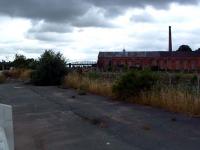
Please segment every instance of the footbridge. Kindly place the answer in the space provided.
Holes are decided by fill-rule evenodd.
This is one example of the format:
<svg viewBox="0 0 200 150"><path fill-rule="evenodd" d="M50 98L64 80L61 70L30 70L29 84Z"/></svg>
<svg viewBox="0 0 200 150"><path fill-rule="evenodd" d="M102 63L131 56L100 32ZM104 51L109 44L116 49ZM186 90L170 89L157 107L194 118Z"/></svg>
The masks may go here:
<svg viewBox="0 0 200 150"><path fill-rule="evenodd" d="M97 62L95 61L73 61L75 62L71 62L67 64L67 67L70 68L82 68L86 67L87 68L92 67L96 67L97 66Z"/></svg>

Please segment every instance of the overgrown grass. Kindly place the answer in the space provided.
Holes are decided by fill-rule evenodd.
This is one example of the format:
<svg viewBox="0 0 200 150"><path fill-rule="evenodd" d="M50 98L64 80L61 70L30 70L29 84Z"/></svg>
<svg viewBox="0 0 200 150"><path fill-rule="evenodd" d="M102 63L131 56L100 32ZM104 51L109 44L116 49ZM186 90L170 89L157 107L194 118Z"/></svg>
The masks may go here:
<svg viewBox="0 0 200 150"><path fill-rule="evenodd" d="M0 84L5 82L6 80L6 79L5 75L0 73Z"/></svg>
<svg viewBox="0 0 200 150"><path fill-rule="evenodd" d="M178 85L179 86L172 86L162 85L162 88L160 85L156 85L149 91L143 92L138 96L140 97L135 97L129 98L128 102L129 101L139 104L152 106L166 109L173 112L180 112L195 116L199 116L200 118L200 96L199 91L189 91L188 89Z"/></svg>
<svg viewBox="0 0 200 150"><path fill-rule="evenodd" d="M20 73L19 78L20 79L24 81L30 80L31 79L31 75L33 71L34 70L29 69L25 69L27 70L24 70Z"/></svg>
<svg viewBox="0 0 200 150"><path fill-rule="evenodd" d="M95 75L95 79L93 75L91 79L91 77L86 75L86 76L81 75L75 72L71 73L70 73L65 77L64 82L64 86L70 87L75 89L87 91L92 93L104 96L113 96L112 89L112 83L108 81L100 79L101 78L96 78L97 76Z"/></svg>
<svg viewBox="0 0 200 150"><path fill-rule="evenodd" d="M24 69L20 68L22 69L16 69L4 71L3 73L6 78L17 79L25 81L26 80L30 80L31 75L32 71L31 69Z"/></svg>
<svg viewBox="0 0 200 150"><path fill-rule="evenodd" d="M106 80L106 78L102 78L101 75L93 74L89 73L85 74L79 74L75 72L69 74L65 77L64 84L66 86L77 89L83 91L89 92L100 95L108 96L120 101L124 101L138 104L151 106L161 108L173 112L179 112L194 116L200 117L200 92L197 87L196 78L194 79L195 75L176 75L172 76L171 83L165 80L168 78L166 77L162 80L162 76L158 76L154 74L150 74L146 72L142 72L142 75L136 74L134 78L130 78L131 74L126 75L121 77L115 82L111 82L110 79ZM118 93L113 92L113 87L117 88L116 87L116 83L120 85L118 85ZM149 81L150 80L156 80L155 84L151 84L155 82L147 82L143 78L147 77ZM123 98L121 94L125 94L125 98L123 95ZM138 87L140 89L134 89ZM133 88L133 91L130 90ZM144 81L142 82L138 80ZM137 94L134 93L137 92Z"/></svg>

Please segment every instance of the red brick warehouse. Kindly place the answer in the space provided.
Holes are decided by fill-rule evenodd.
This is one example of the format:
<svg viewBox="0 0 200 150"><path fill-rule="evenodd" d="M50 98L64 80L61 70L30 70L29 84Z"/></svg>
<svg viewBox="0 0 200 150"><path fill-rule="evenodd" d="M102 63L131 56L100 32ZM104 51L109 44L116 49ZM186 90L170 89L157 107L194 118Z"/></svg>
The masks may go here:
<svg viewBox="0 0 200 150"><path fill-rule="evenodd" d="M138 52L132 51L134 52L126 52L124 49L123 52L99 52L97 65L100 70L106 70L109 68L117 69L125 67L125 66L129 68L143 68L141 69L148 68L157 68L161 70L182 71L193 71L200 70L200 52L198 51L172 51L172 42L171 31L171 27L169 27L169 50L167 51L148 51Z"/></svg>

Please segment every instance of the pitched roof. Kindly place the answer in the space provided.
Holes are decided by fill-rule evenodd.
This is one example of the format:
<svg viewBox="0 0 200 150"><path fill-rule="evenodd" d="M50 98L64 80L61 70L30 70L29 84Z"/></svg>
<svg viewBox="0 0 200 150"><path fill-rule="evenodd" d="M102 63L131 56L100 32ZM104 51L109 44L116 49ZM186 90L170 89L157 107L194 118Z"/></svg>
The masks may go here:
<svg viewBox="0 0 200 150"><path fill-rule="evenodd" d="M200 53L199 51L185 52L181 52L175 51L171 52L165 51L139 51L141 52L131 51L133 52L129 51L131 52L99 52L98 58L99 57L106 57L110 58L117 57L200 57Z"/></svg>

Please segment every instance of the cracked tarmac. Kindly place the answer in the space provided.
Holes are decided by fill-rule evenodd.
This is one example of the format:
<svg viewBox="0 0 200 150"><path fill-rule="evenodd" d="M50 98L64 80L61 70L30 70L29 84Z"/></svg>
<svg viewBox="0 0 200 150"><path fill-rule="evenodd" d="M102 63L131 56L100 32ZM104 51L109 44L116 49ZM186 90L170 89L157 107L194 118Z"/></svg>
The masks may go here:
<svg viewBox="0 0 200 150"><path fill-rule="evenodd" d="M78 95L77 91L69 89L61 89L53 86L45 87L26 85L17 81L16 83L8 83L0 85L0 103L8 104L13 106L14 129L15 137L15 149L18 150L80 150L199 150L200 146L200 118L193 118L179 114L168 112L160 109L112 101L107 98L90 94L84 95Z"/></svg>

